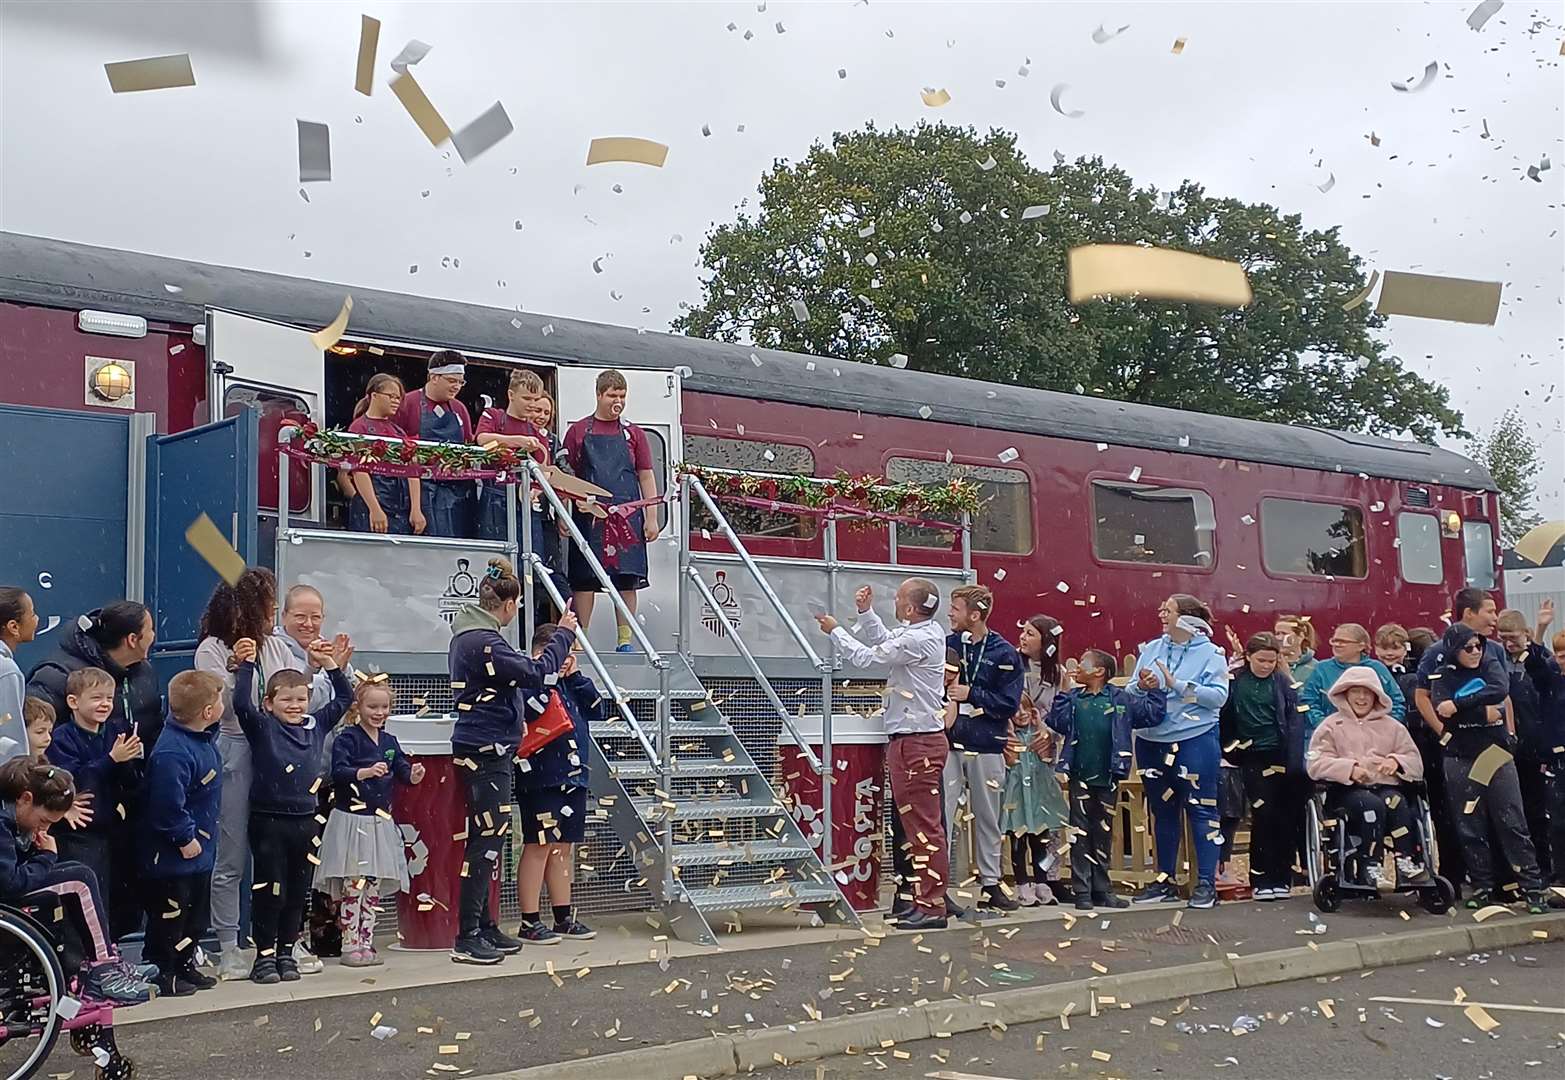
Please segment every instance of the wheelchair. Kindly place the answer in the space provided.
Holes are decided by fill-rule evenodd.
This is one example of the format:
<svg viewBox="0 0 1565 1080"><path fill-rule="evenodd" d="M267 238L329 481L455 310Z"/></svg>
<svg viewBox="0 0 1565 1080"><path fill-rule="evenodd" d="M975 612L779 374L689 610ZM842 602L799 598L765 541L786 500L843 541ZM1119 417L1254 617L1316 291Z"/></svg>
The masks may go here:
<svg viewBox="0 0 1565 1080"><path fill-rule="evenodd" d="M134 1075L134 1063L118 1051L113 1032L113 1004L77 997L76 976L67 977L63 946L46 927L59 907L29 902L21 906L0 904L0 1072L9 1080L24 1080L37 1074L52 1053L62 1032L68 1033L73 1052L93 1058L96 1080L126 1080Z"/></svg>
<svg viewBox="0 0 1565 1080"><path fill-rule="evenodd" d="M1348 856L1347 816L1329 817L1326 807L1327 794L1335 785L1317 784L1306 805L1306 870L1315 905L1323 913L1339 911L1344 899L1371 899L1379 897L1383 890L1375 884L1366 882L1361 872L1364 855ZM1425 865L1433 870L1438 864L1437 844L1425 786L1420 782L1402 782L1400 792L1412 805L1414 826L1419 832L1418 842L1424 853ZM1429 881L1422 884L1403 884L1399 878L1393 892L1415 894L1419 905L1432 914L1444 914L1456 902L1456 890L1448 879L1431 872Z"/></svg>

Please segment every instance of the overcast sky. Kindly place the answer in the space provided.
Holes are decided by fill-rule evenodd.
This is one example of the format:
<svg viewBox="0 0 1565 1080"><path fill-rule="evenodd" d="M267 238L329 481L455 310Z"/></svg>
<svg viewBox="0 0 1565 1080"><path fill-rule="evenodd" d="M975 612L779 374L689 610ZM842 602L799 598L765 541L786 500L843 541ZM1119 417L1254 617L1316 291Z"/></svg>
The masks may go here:
<svg viewBox="0 0 1565 1080"><path fill-rule="evenodd" d="M1547 457L1541 508L1565 517L1562 187L1565 171L1561 108L1565 4L1507 3L1478 34L1465 25L1474 3L899 4L878 2L622 3L17 3L3 3L0 223L10 231L659 330L698 294L697 243L711 224L728 220L775 158L799 159L813 141L872 120L884 126L930 119L1014 130L1030 159L1098 154L1164 189L1192 177L1214 194L1272 203L1316 228L1340 224L1347 243L1373 267L1504 281L1500 319L1492 328L1393 317L1386 334L1410 368L1445 383L1475 431L1516 403ZM434 46L414 72L435 105L455 129L501 100L517 129L471 166L427 143L387 87L390 59L413 37ZM112 95L103 62L189 51L196 87ZM591 138L638 135L670 144L666 168L583 165ZM295 119L330 124L334 177L299 194ZM361 13L383 20L373 96L353 92ZM1390 83L1419 76L1430 59L1441 62L1440 77L1419 93L1396 93ZM1080 120L1052 111L1049 90L1062 81ZM919 99L923 86L948 89L950 105L930 110ZM1098 25L1130 28L1102 45L1091 38ZM1546 155L1553 165L1536 184L1524 172Z"/></svg>

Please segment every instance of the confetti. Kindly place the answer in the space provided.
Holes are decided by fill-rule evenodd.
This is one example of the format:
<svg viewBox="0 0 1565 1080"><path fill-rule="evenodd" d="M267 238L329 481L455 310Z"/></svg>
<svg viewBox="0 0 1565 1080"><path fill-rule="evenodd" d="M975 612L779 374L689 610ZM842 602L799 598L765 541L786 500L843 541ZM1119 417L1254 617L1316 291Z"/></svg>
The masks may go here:
<svg viewBox="0 0 1565 1080"><path fill-rule="evenodd" d="M891 355L888 361L891 367L898 369L903 369L907 367L909 357L905 354L900 353L896 353Z"/></svg>
<svg viewBox="0 0 1565 1080"><path fill-rule="evenodd" d="M1464 1014L1481 1032L1488 1033L1501 1025L1482 1007L1476 1004L1467 1006L1464 1010Z"/></svg>
<svg viewBox="0 0 1565 1080"><path fill-rule="evenodd" d="M452 143L462 161L467 165L513 132L513 126L502 104L497 100L489 109L452 136Z"/></svg>
<svg viewBox="0 0 1565 1080"><path fill-rule="evenodd" d="M1185 37L1177 37L1174 42L1171 49L1171 53L1175 55L1180 55L1184 50L1187 40Z"/></svg>
<svg viewBox="0 0 1565 1080"><path fill-rule="evenodd" d="M809 318L809 312L807 306L802 300L795 299L790 302L791 310L796 320L800 322L806 322Z"/></svg>
<svg viewBox="0 0 1565 1080"><path fill-rule="evenodd" d="M366 96L371 96L373 84L373 67L378 48L378 42L381 24L380 20L364 14L361 18L361 32L355 80L355 90Z"/></svg>
<svg viewBox="0 0 1565 1080"><path fill-rule="evenodd" d="M1513 760L1512 755L1502 747L1492 744L1483 750L1474 761L1469 771L1468 779L1477 784L1487 786L1496 771L1505 764Z"/></svg>
<svg viewBox="0 0 1565 1080"><path fill-rule="evenodd" d="M1502 283L1393 271L1384 274L1384 285L1375 309L1378 313L1493 326L1499 313Z"/></svg>
<svg viewBox="0 0 1565 1080"><path fill-rule="evenodd" d="M1376 269L1372 273L1366 286L1343 304L1343 312L1352 311L1366 302L1379 281L1380 272Z"/></svg>
<svg viewBox="0 0 1565 1080"><path fill-rule="evenodd" d="M1050 100L1054 110L1069 119L1078 119L1085 115L1084 110L1076 110L1066 111L1061 104L1062 95L1070 88L1068 83L1059 83L1054 86L1050 93Z"/></svg>
<svg viewBox="0 0 1565 1080"><path fill-rule="evenodd" d="M1334 172L1330 172L1326 181L1315 185L1320 193L1327 193L1335 187L1336 183L1336 178Z"/></svg>
<svg viewBox="0 0 1565 1080"><path fill-rule="evenodd" d="M989 154L984 161L977 163L981 171L988 171L992 170L997 166L997 162L993 155Z"/></svg>
<svg viewBox="0 0 1565 1080"><path fill-rule="evenodd" d="M122 93L191 86L196 85L189 54L177 54L165 56L104 64L112 92Z"/></svg>
<svg viewBox="0 0 1565 1080"><path fill-rule="evenodd" d="M1021 220L1031 220L1048 215L1052 207L1046 204L1027 206L1021 214Z"/></svg>
<svg viewBox="0 0 1565 1080"><path fill-rule="evenodd" d="M1483 922L1495 916L1503 914L1514 914L1508 907L1496 904L1491 904L1475 912L1473 917L1475 922Z"/></svg>
<svg viewBox="0 0 1565 1080"><path fill-rule="evenodd" d="M1405 82L1392 82L1391 86L1395 91L1416 93L1423 90L1437 77L1439 70L1439 63L1431 60L1425 67L1422 76L1416 84L1410 85L1411 81Z"/></svg>
<svg viewBox="0 0 1565 1080"><path fill-rule="evenodd" d="M1254 297L1243 268L1237 263L1175 250L1113 244L1073 247L1068 254L1068 301L1073 304L1101 296L1138 296L1240 307L1249 305Z"/></svg>
<svg viewBox="0 0 1565 1080"><path fill-rule="evenodd" d="M586 160L587 166L611 162L637 163L660 168L665 164L669 149L667 145L647 139L635 137L607 137L593 139L590 144Z"/></svg>
<svg viewBox="0 0 1565 1080"><path fill-rule="evenodd" d="M1102 23L1092 32L1092 40L1097 44L1104 44L1116 38L1131 27L1127 24L1113 31L1107 31Z"/></svg>
<svg viewBox="0 0 1565 1080"><path fill-rule="evenodd" d="M346 329L353 306L352 295L345 297L339 313L331 323L310 335L310 340L318 350L323 351L329 349L339 341Z"/></svg>
<svg viewBox="0 0 1565 1080"><path fill-rule="evenodd" d="M231 586L236 584L246 568L245 562L218 530L209 517L203 512L185 531L186 542Z"/></svg>
<svg viewBox="0 0 1565 1080"><path fill-rule="evenodd" d="M451 138L451 130L429 100L411 72L405 71L390 83L391 89L410 116L432 145L439 147Z"/></svg>
<svg viewBox="0 0 1565 1080"><path fill-rule="evenodd" d="M411 39L390 63L390 67L399 74L405 74L408 67L418 64L432 50L432 46L415 39Z"/></svg>
<svg viewBox="0 0 1565 1080"><path fill-rule="evenodd" d="M948 91L942 89L926 88L921 91L922 102L929 108L938 108L947 105L952 99Z"/></svg>
<svg viewBox="0 0 1565 1080"><path fill-rule="evenodd" d="M1472 31L1481 31L1489 19L1504 6L1503 0L1484 0L1467 16L1466 23Z"/></svg>

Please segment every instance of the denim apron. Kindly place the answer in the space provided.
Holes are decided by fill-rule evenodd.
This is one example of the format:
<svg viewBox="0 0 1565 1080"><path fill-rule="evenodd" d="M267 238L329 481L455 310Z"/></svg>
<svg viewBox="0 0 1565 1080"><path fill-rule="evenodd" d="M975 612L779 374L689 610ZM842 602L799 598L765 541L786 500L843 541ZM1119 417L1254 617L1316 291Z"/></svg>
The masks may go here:
<svg viewBox="0 0 1565 1080"><path fill-rule="evenodd" d="M609 491L614 505L641 500L641 495L627 426L623 420L610 435L595 433L596 420L589 418L587 431L582 442L581 461L572 463L578 476ZM573 509L573 518L592 548L593 553L617 583L625 580L626 588L647 588L647 552L644 540L645 509L637 509L625 520L638 541L633 544L618 546L611 552L606 550L605 537L606 522ZM600 587L585 559L572 547L569 577L573 587L595 590Z"/></svg>
<svg viewBox="0 0 1565 1080"><path fill-rule="evenodd" d="M446 481L424 480L421 484L421 505L427 522L425 535L443 537L462 537L469 533L469 504L473 481ZM419 418L419 440L458 444L466 442L459 414L448 404L437 405L421 395Z"/></svg>
<svg viewBox="0 0 1565 1080"><path fill-rule="evenodd" d="M516 534L520 545L522 518L520 500L527 488L525 478L522 483L510 485L487 481L483 485L479 517L479 538L487 540L507 540L507 530L505 518L506 489L509 485L517 489ZM533 549L552 570L557 567L558 545L558 530L554 527L552 515L545 512L539 499L535 499L530 517ZM537 438L546 449L533 456L547 466L551 460L548 448L550 441L548 433L540 432L530 421L517 419L497 408L487 413L496 419L495 433L508 436L524 435Z"/></svg>
<svg viewBox="0 0 1565 1080"><path fill-rule="evenodd" d="M374 494L388 521L387 534L407 535L411 532L409 519L410 505L407 480L403 478L370 474L370 480ZM377 419L364 415L355 420L348 431L359 434L399 438L405 437L403 430L390 419ZM364 499L355 493L349 505L349 527L351 531L366 533L371 532L369 511Z"/></svg>

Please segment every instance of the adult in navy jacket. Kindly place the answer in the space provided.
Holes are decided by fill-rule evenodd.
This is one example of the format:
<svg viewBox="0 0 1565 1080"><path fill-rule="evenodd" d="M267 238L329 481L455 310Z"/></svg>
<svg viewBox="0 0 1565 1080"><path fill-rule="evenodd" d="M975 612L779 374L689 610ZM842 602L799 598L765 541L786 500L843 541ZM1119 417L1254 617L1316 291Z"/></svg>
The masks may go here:
<svg viewBox="0 0 1565 1080"><path fill-rule="evenodd" d="M550 643L535 660L517 651L502 636L501 629L515 620L523 589L507 559L492 558L479 586L479 603L463 607L453 618L448 662L457 715L452 735L453 758L466 790L468 819L465 852L466 871L460 886L458 935L450 956L458 963L492 964L521 949L521 941L500 931L490 901L490 880L498 871L510 827L513 786L512 760L524 730L520 700L547 695L546 678L552 683L565 662L575 637L577 621L573 613L565 612Z"/></svg>
<svg viewBox="0 0 1565 1080"><path fill-rule="evenodd" d="M154 745L163 723L164 711L158 676L147 658L156 636L151 611L140 603L124 599L80 616L65 634L59 646L29 671L26 695L45 699L54 707L57 723L66 722L72 713L66 701L66 682L73 671L96 666L108 672L116 682L115 706L104 727L136 732L148 750Z"/></svg>

